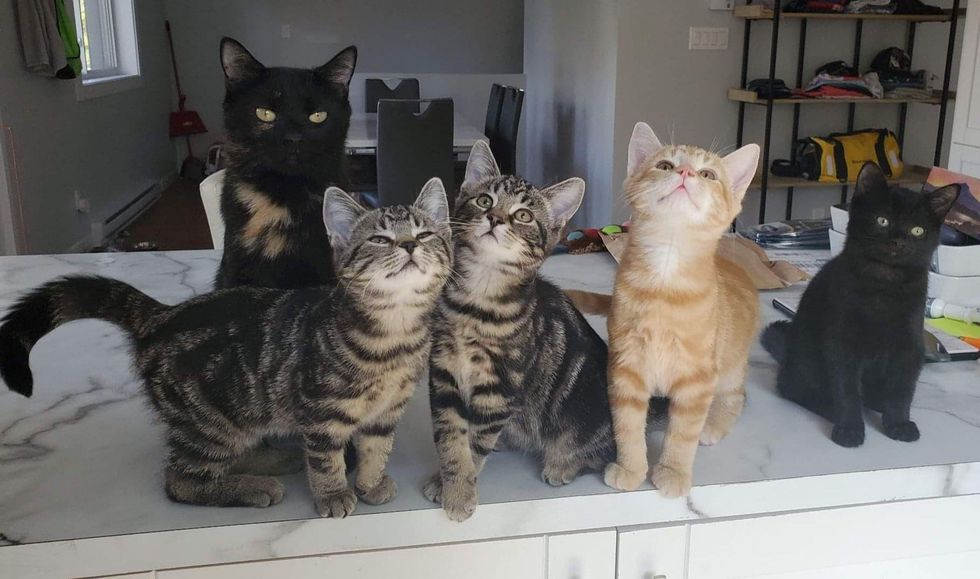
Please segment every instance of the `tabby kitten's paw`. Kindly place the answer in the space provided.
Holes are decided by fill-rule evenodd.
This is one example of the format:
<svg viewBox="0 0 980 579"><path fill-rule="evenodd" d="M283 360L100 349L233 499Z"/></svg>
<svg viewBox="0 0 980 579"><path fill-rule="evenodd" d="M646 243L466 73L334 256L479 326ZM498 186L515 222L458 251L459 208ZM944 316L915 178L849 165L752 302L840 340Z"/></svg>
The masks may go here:
<svg viewBox="0 0 980 579"><path fill-rule="evenodd" d="M859 427L833 426L831 437L834 442L841 446L851 448L859 446L864 443L865 433L863 425Z"/></svg>
<svg viewBox="0 0 980 579"><path fill-rule="evenodd" d="M541 476L542 480L548 484L556 487L565 485L573 481L578 476L579 468L575 465L546 465L542 471Z"/></svg>
<svg viewBox="0 0 980 579"><path fill-rule="evenodd" d="M384 474L378 484L368 490L357 489L357 495L365 502L371 505L377 505L386 503L393 499L397 493L397 485L389 476Z"/></svg>
<svg viewBox="0 0 980 579"><path fill-rule="evenodd" d="M634 490L640 486L646 476L646 472L635 472L629 471L616 463L609 463L606 468L604 478L605 483L609 486L621 490Z"/></svg>
<svg viewBox="0 0 980 579"><path fill-rule="evenodd" d="M353 512L357 502L357 497L352 489L348 488L341 491L324 495L315 498L315 505L318 512L322 517L335 518L343 518Z"/></svg>
<svg viewBox="0 0 980 579"><path fill-rule="evenodd" d="M912 442L919 439L920 433L915 423L911 421L905 421L905 422L889 424L885 425L883 429L885 435L892 439L907 442Z"/></svg>
<svg viewBox="0 0 980 579"><path fill-rule="evenodd" d="M689 472L684 472L675 468L661 464L658 464L654 466L651 478L652 483L660 492L664 496L670 498L685 496L689 494L692 484L692 474Z"/></svg>
<svg viewBox="0 0 980 579"><path fill-rule="evenodd" d="M441 503L447 515L451 520L459 522L464 521L472 516L476 509L478 504L478 492L476 484L466 481L456 481L442 486Z"/></svg>
<svg viewBox="0 0 980 579"><path fill-rule="evenodd" d="M426 482L423 487L423 495L430 501L437 504L441 504L442 500L442 484L441 475L438 473L431 476Z"/></svg>

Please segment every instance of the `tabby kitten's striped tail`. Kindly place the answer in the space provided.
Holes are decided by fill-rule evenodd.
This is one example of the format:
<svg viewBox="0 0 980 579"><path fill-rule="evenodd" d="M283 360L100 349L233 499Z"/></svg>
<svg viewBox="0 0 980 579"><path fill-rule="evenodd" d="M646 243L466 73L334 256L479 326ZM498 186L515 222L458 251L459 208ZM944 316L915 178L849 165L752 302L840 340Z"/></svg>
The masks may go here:
<svg viewBox="0 0 980 579"><path fill-rule="evenodd" d="M96 276L67 276L43 285L23 297L14 304L3 319L0 328L0 375L12 391L30 397L33 391L33 378L29 365L29 351L39 339L61 324L78 319L91 318L100 319L117 324L135 337L141 334L147 321L155 314L168 307L123 282Z"/></svg>
<svg viewBox="0 0 980 579"><path fill-rule="evenodd" d="M578 310L585 314L607 316L611 308L611 296L609 295L583 291L566 289L564 292Z"/></svg>

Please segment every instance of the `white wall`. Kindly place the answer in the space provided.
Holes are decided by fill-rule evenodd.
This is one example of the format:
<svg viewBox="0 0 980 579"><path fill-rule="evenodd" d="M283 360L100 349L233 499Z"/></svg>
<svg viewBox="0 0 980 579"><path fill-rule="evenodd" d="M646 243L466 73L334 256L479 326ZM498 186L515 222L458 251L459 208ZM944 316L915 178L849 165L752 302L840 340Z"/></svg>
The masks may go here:
<svg viewBox="0 0 980 579"><path fill-rule="evenodd" d="M163 24L163 0L139 0L136 7L144 84L141 88L81 102L77 101L73 82L49 79L28 73L22 68L19 41L14 25L13 1L0 4L0 113L13 139L4 146L8 176L13 183L9 192L11 196L19 195L23 210L26 247L19 248L21 253L56 253L84 246L90 233L89 218L74 210L74 190L90 199L93 217L117 208L139 193L173 173L175 164L174 148L168 137L168 116L171 87ZM16 173L9 164L14 155L17 161Z"/></svg>
<svg viewBox="0 0 980 579"><path fill-rule="evenodd" d="M723 148L736 144L737 105L725 99L727 88L738 86L743 24L728 12L708 10L707 0L673 1L669 10L642 0L620 0L620 27L617 77L614 181L620 184L625 176L626 143L636 120L650 121L655 130L679 142ZM804 69L804 84L819 65L834 60L852 61L854 24L812 20L808 24L807 48ZM939 107L914 104L909 110L906 133L905 162L931 166ZM941 76L945 55L948 24L919 23L912 68L926 68ZM808 105L801 108L800 137L846 130L847 107L839 105ZM903 24L868 21L864 26L860 70L866 71L877 51L892 45L905 46ZM795 82L799 23L784 20L781 27L776 75L792 86ZM687 49L689 26L728 27L730 42L728 51L691 51ZM796 190L794 197L794 218L810 217L814 209L822 210L839 201L840 188ZM749 79L764 77L768 72L770 23L760 22L753 24ZM898 107L889 105L858 105L854 128L889 127L897 131ZM773 119L772 159L789 157L792 106L776 107ZM746 115L745 142L763 143L765 108L749 106ZM786 190L769 189L767 201L767 220L783 219ZM746 223L757 223L759 192L755 189L747 195L741 220ZM950 106L945 139L948 143L952 111ZM949 7L952 0L927 2ZM953 70L955 87L957 49ZM627 217L623 209L616 219Z"/></svg>
<svg viewBox="0 0 980 579"><path fill-rule="evenodd" d="M585 200L575 219L577 224L607 224L610 220L613 200L618 196L618 187L612 187L614 141L617 29L618 10L616 0L526 0L525 5L525 72L527 87L524 116L524 124L527 143L527 177L534 183L542 185L573 176L583 177L587 183Z"/></svg>
<svg viewBox="0 0 980 579"><path fill-rule="evenodd" d="M221 36L231 36L242 42L263 64L274 66L313 67L324 63L343 47L353 44L358 46L357 73L352 81L351 103L355 111L363 110L363 79L368 77L409 76L419 78L423 97L452 97L457 113L468 123L482 128L491 84L497 82L523 87L523 0L435 0L418 3L399 0L292 0L272 2L260 0L165 0L167 17L171 20L184 92L189 95L188 106L200 113L210 132L193 138L195 153L201 156L205 147L220 139L223 133L222 104L224 88L218 53ZM282 26L290 27L290 38L283 38Z"/></svg>

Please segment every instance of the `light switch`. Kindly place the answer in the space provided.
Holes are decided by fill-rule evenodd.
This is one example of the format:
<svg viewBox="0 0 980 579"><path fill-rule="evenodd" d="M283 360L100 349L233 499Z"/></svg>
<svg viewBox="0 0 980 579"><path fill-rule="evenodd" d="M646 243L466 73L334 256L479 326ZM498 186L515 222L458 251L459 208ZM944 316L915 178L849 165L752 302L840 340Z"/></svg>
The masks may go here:
<svg viewBox="0 0 980 579"><path fill-rule="evenodd" d="M689 50L727 50L728 46L728 28L715 28L689 27Z"/></svg>

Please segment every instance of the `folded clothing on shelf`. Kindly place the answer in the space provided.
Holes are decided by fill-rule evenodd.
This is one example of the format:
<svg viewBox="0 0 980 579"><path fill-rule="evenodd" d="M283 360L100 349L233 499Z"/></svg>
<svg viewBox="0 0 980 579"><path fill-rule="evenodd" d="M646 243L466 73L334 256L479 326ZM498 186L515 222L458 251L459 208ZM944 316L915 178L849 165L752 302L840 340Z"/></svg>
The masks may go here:
<svg viewBox="0 0 980 579"><path fill-rule="evenodd" d="M788 12L844 12L848 0L792 0L784 5L784 10Z"/></svg>
<svg viewBox="0 0 980 579"><path fill-rule="evenodd" d="M889 92L898 89L928 89L928 75L926 70L911 71L911 57L906 51L898 47L889 47L879 52L872 61L871 70L876 73L884 91ZM908 96L912 96L917 93L904 93ZM931 93L927 93L923 96L930 96Z"/></svg>
<svg viewBox="0 0 980 579"><path fill-rule="evenodd" d="M757 93L760 98L769 98L770 93L773 98L787 98L792 96L792 92L782 79L773 79L771 84L767 78L753 79L746 85L746 89Z"/></svg>
<svg viewBox="0 0 980 579"><path fill-rule="evenodd" d="M818 74L814 77L803 91L804 95L814 97L848 97L861 96L879 98L884 97L884 92L878 78L877 73L871 72L863 76L851 75L838 75L822 72L818 68Z"/></svg>
<svg viewBox="0 0 980 579"><path fill-rule="evenodd" d="M843 12L861 14L943 14L942 8L925 4L919 0L791 0L784 5L783 11L791 12L838 13Z"/></svg>

